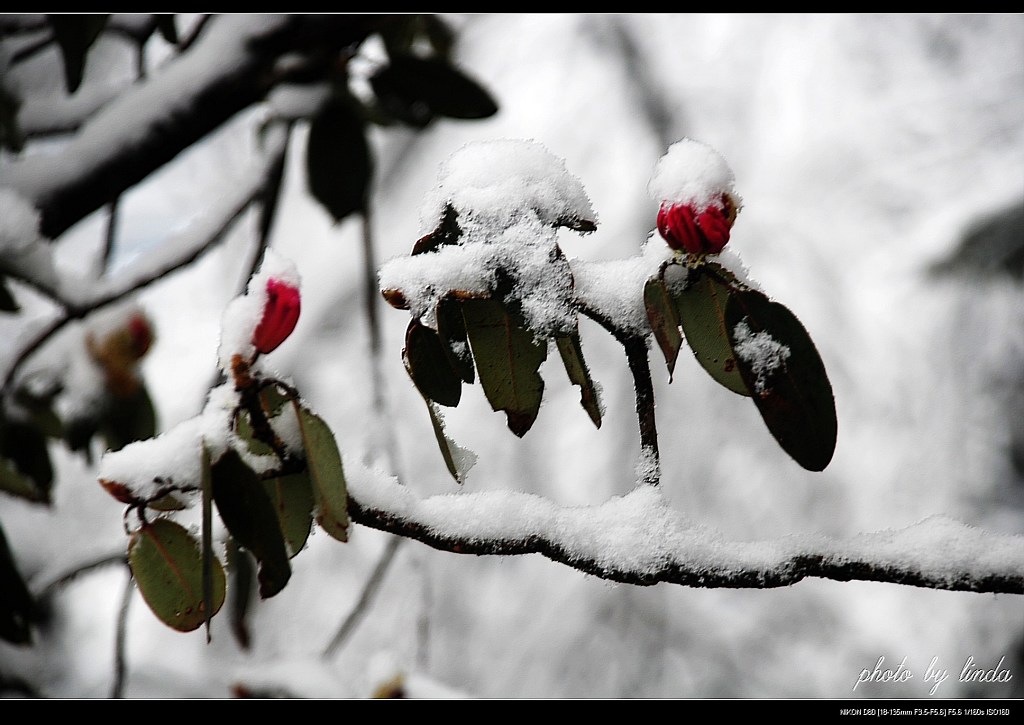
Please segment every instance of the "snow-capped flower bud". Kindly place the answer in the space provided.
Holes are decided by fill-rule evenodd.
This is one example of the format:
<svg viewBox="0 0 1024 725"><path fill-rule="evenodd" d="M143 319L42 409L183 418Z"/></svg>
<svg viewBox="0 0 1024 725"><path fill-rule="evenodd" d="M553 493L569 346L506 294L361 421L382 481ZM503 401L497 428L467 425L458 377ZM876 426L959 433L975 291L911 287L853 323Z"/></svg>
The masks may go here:
<svg viewBox="0 0 1024 725"><path fill-rule="evenodd" d="M729 240L731 227L736 215L736 208L728 195L722 194L720 205L712 205L701 211L697 212L692 205L679 203L663 202L658 213L657 226L661 235L672 248L692 254L715 254L720 253Z"/></svg>
<svg viewBox="0 0 1024 725"><path fill-rule="evenodd" d="M671 146L666 154L659 160L649 186L650 193L660 204L657 222L658 231L671 248L693 254L718 254L729 240L732 226L740 206L740 200L734 189L734 175L722 156L710 146L691 139L683 139Z"/></svg>
<svg viewBox="0 0 1024 725"><path fill-rule="evenodd" d="M294 330L300 313L300 295L298 287L276 278L269 278L266 284L266 300L261 319L253 334L252 343L260 353L269 353L278 347Z"/></svg>

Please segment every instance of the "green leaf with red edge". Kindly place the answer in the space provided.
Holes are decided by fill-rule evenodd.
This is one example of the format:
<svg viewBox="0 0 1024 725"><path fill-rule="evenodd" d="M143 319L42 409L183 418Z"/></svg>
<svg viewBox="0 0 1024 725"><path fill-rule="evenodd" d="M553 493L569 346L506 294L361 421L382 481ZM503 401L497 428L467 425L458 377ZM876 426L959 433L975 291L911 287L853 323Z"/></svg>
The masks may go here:
<svg viewBox="0 0 1024 725"><path fill-rule="evenodd" d="M571 383L580 387L581 393L581 405L586 411L597 428L601 427L602 418L601 405L596 384L591 377L589 369L583 356L581 342L578 332L574 332L570 335L556 337L556 344Z"/></svg>
<svg viewBox="0 0 1024 725"><path fill-rule="evenodd" d="M316 521L331 537L343 542L347 541L349 520L347 508L347 490L341 457L333 433L324 421L297 400L293 400L305 452L308 472L316 504Z"/></svg>
<svg viewBox="0 0 1024 725"><path fill-rule="evenodd" d="M803 467L812 471L823 471L832 460L837 440L838 426L833 392L823 361L805 328L789 309L754 290L732 292L726 306L725 322L731 344L736 353L738 367L769 430L784 450Z"/></svg>
<svg viewBox="0 0 1024 725"><path fill-rule="evenodd" d="M644 302L650 327L665 358L671 381L683 338L679 330L678 313L663 276L660 274L646 281L644 289Z"/></svg>
<svg viewBox="0 0 1024 725"><path fill-rule="evenodd" d="M462 379L450 360L444 344L436 331L424 325L417 319L412 319L408 325L403 355L407 369L418 390L425 398L450 407L457 406L461 398Z"/></svg>
<svg viewBox="0 0 1024 725"><path fill-rule="evenodd" d="M158 519L144 525L132 534L128 551L129 561L140 592L150 608L159 619L172 628L184 632L193 631L205 623L207 614L203 594L202 557L199 542L180 525L167 519ZM212 574L212 615L216 614L224 603L226 589L224 572L220 562L215 559Z"/></svg>
<svg viewBox="0 0 1024 725"><path fill-rule="evenodd" d="M715 273L715 269L697 268L689 272L686 288L676 289L672 292L679 321L686 341L699 363L712 378L725 387L740 395L751 396L750 391L737 365L726 324L726 307L731 295L738 291L739 287L728 283Z"/></svg>
<svg viewBox="0 0 1024 725"><path fill-rule="evenodd" d="M308 187L312 195L331 215L337 223L353 213L365 210L373 174L373 160L366 138L365 124L358 101L348 93L337 93L329 99L312 120L307 142L306 165Z"/></svg>
<svg viewBox="0 0 1024 725"><path fill-rule="evenodd" d="M487 299L470 299L461 301L463 315L480 381L492 409L505 412L508 428L520 438L532 427L538 414L545 384L538 371L547 356L546 341L540 341L499 301Z"/></svg>
<svg viewBox="0 0 1024 725"><path fill-rule="evenodd" d="M286 585L291 575L288 555L276 510L256 473L248 467L234 449L229 448L211 467L211 486L213 498L221 517L232 537L255 557L259 565L258 578L260 598L269 598L280 592Z"/></svg>
<svg viewBox="0 0 1024 725"><path fill-rule="evenodd" d="M35 614L35 606L30 593L17 567L9 547L2 527L0 527L0 638L16 645L30 644L32 640L31 623Z"/></svg>

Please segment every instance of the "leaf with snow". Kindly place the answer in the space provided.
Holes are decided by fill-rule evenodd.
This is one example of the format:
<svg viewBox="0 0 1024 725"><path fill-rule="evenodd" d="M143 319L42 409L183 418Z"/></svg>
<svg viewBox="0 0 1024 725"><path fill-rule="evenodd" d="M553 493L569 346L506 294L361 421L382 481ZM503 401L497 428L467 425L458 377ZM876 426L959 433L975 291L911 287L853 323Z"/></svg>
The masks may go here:
<svg viewBox="0 0 1024 725"><path fill-rule="evenodd" d="M824 470L831 460L836 446L838 426L833 391L820 355L805 328L789 309L753 289L730 293L725 312L725 323L739 370L769 430L784 450L804 468L814 471Z"/></svg>
<svg viewBox="0 0 1024 725"><path fill-rule="evenodd" d="M449 472L458 483L463 484L469 471L475 464L477 460L476 454L454 442L447 434L444 425L444 420L441 412L431 400L425 400L427 406L436 440L447 468Z"/></svg>
<svg viewBox="0 0 1024 725"><path fill-rule="evenodd" d="M725 311L729 299L735 287L729 285L719 272L723 271L714 264L691 271L685 288L676 291L673 296L679 319L686 341L698 361L711 377L725 387L741 395L750 396L750 391L739 370L726 326Z"/></svg>

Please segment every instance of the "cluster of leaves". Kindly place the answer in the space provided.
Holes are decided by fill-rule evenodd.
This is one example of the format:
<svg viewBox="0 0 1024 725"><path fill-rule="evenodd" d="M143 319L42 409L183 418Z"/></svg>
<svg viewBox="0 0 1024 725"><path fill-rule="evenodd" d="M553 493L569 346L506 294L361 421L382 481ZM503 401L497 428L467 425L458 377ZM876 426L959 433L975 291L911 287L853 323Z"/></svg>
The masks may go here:
<svg viewBox="0 0 1024 725"><path fill-rule="evenodd" d="M722 266L702 256L688 255L662 265L658 273L647 281L643 293L649 321L671 376L684 339L700 364L714 380L735 393L752 398L768 428L781 447L806 470L823 471L833 457L837 436L837 422L833 392L822 360L805 328L788 308L747 285ZM744 347L756 335L767 349L754 351ZM681 281L670 273L684 269Z"/></svg>
<svg viewBox="0 0 1024 725"><path fill-rule="evenodd" d="M367 79L370 93L355 94L349 64L360 50L355 44L340 51L310 47L301 62L274 82L316 84L330 89L311 118L306 161L308 190L336 221L367 211L374 164L368 136L370 125L425 128L439 118L481 119L498 112L491 94L453 64L454 31L440 19L430 15L383 15L367 23L388 54ZM244 455L228 453L204 464L203 496L214 503L231 536L229 565L241 583L253 556L259 569L256 584L264 597L280 591L291 573L287 560L301 549L315 510L321 526L337 538L344 539L345 505L340 460L327 427L290 393L281 398L283 388L273 385L260 389L260 404L270 418L286 413L297 416L303 428L304 452L286 462L300 470L269 479L246 466ZM116 451L133 441L146 441L157 434L157 420L145 382L115 349L124 340L90 344L87 351L111 384L102 395L63 420L55 403L65 391L64 381L43 385L11 381L0 417L0 491L49 505L54 478L49 447L57 440L90 459L96 439L104 450ZM210 555L209 537L198 543L183 527L168 518L146 519L146 512L180 508L184 489L149 501L127 500L144 522L131 536L130 559L141 590L161 620L182 630L212 616L223 600L223 571ZM79 92L92 49L103 34L116 34L136 44L140 80L145 73L144 46L155 32L184 53L205 25L202 19L186 38L179 35L174 15L117 16L87 15L19 16L0 21L0 38L20 36L11 64L19 63L48 48L57 48L67 94ZM0 552L0 637L19 644L31 641L32 601L12 554L4 544ZM17 121L22 99L0 75L0 149L21 153L27 137ZM261 221L261 237L267 239L279 193L284 163L268 180ZM0 313L21 312L0 261ZM239 435L245 438L254 413L247 408L238 419ZM247 437L255 448L268 445L257 431ZM245 483L261 479L260 493ZM118 375L132 384L118 387Z"/></svg>
<svg viewBox="0 0 1024 725"><path fill-rule="evenodd" d="M241 591L234 597L233 628L236 633L248 631L244 621L252 586L257 588L260 598L270 598L283 590L291 576L290 560L304 548L315 521L330 537L346 542L349 522L345 478L340 454L329 426L300 400L297 391L278 381L246 378L231 419L232 437L241 447L228 446L217 456L205 444L201 451L199 483L169 483L148 500L134 499L128 487L113 481L101 481L106 488L138 514L140 525L132 531L128 549L130 565L144 599L159 619L178 631L193 631L216 615L226 600L227 580L223 564L214 553L212 512L215 508L228 533L227 551L235 552L228 563L235 573L234 583ZM180 524L165 516L149 520L148 511L167 512L185 508L185 496L199 490L203 523L199 540ZM289 451L274 430L291 417L298 428L302 451ZM272 457L277 465L267 470L252 463ZM250 555L258 567L255 580L249 575Z"/></svg>
<svg viewBox="0 0 1024 725"><path fill-rule="evenodd" d="M361 98L352 91L347 62L335 65L330 92L311 121L306 153L307 182L310 192L338 223L352 214L366 211L374 170L373 156L367 136L369 124L384 126L399 124L422 130L439 118L474 120L494 116L498 108L490 93L453 63L451 56L454 42L454 33L441 19L431 15L392 16L379 29L388 58L368 79L373 97Z"/></svg>
<svg viewBox="0 0 1024 725"><path fill-rule="evenodd" d="M473 384L477 378L493 411L505 413L508 429L521 438L534 424L542 401L544 382L538 370L547 357L549 339L554 341L571 382L581 388L581 403L595 426L601 427L602 412L598 391L583 356L578 328L544 337L527 325L513 284L518 272L497 262L494 272L497 283L487 293L456 289L446 291L432 311L436 324L433 328L415 315L409 322L402 356L408 373L427 405L435 436L450 474L461 483L467 470L458 465L458 447L447 437L437 405L455 407L460 403L463 384ZM442 247L458 245L462 236L457 212L448 205L437 228L416 242L412 255L432 254ZM556 243L548 260L558 276L572 286L572 271ZM552 224L584 233L596 229L594 222L581 219L558 219ZM397 309L408 309L408 304L400 290L385 289L382 295Z"/></svg>

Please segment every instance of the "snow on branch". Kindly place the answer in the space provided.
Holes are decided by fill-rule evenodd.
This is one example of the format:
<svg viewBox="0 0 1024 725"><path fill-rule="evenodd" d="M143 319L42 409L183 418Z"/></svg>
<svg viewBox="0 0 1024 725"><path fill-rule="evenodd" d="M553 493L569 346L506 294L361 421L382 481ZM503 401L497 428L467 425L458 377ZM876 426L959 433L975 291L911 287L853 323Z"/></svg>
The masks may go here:
<svg viewBox="0 0 1024 725"><path fill-rule="evenodd" d="M34 155L12 161L0 176L0 185L12 186L42 211L41 233L53 239L81 219L138 182L247 107L261 100L282 76L275 66L281 55L318 48L338 50L365 37L376 22L373 16L345 15L312 17L291 15L234 15L217 18L189 51L181 54L144 81L102 107L57 155Z"/></svg>
<svg viewBox="0 0 1024 725"><path fill-rule="evenodd" d="M808 534L758 541L732 541L670 508L658 488L645 485L597 506L562 506L533 494L495 491L419 497L396 480L345 459L349 489L349 514L358 523L419 541L442 551L481 555L514 555L537 553L600 578L637 585L652 585L663 582L706 588L771 588L791 585L807 577L885 582L946 590L1024 594L1024 537L989 533L942 516L933 516L903 529L860 534L844 539Z"/></svg>

